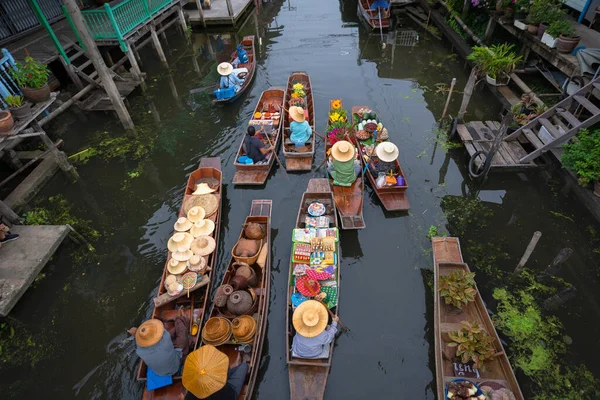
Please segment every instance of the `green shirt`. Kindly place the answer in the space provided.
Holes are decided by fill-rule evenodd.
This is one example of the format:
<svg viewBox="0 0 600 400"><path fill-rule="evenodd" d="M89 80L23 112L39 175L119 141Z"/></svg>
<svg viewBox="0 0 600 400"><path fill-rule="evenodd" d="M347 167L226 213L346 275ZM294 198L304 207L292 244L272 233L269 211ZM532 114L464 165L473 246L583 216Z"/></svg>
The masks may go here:
<svg viewBox="0 0 600 400"><path fill-rule="evenodd" d="M331 174L334 180L334 185L345 186L351 186L354 182L356 180L356 176L354 168L354 158L352 158L345 162L341 162L337 160L333 159L333 167L334 171Z"/></svg>

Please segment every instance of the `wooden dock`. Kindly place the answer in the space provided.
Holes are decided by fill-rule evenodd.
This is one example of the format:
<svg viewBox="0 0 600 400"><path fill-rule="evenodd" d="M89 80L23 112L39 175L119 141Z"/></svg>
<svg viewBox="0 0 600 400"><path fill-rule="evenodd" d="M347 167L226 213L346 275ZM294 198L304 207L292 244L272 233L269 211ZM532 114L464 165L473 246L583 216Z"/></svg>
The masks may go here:
<svg viewBox="0 0 600 400"><path fill-rule="evenodd" d="M3 244L0 249L0 317L6 317L31 284L66 237L70 231L69 227L65 225L31 226L13 225L10 232L21 235L17 240Z"/></svg>
<svg viewBox="0 0 600 400"><path fill-rule="evenodd" d="M475 121L457 125L457 131L459 136L466 148L470 156L479 151L489 151L500 127L500 123L495 121ZM529 140L502 141L499 149L492 160L491 169L507 171L537 168L541 166L532 161L527 163L521 163L519 160L527 155L528 151L524 146L528 146ZM484 157L478 157L475 161L475 165L479 167Z"/></svg>
<svg viewBox="0 0 600 400"><path fill-rule="evenodd" d="M253 0L230 0L232 11L232 15L230 15L226 0L216 0L211 2L211 9L188 9L184 11L189 15L189 20L192 25L202 25L202 17L206 25L231 25L236 26L241 18L254 2Z"/></svg>

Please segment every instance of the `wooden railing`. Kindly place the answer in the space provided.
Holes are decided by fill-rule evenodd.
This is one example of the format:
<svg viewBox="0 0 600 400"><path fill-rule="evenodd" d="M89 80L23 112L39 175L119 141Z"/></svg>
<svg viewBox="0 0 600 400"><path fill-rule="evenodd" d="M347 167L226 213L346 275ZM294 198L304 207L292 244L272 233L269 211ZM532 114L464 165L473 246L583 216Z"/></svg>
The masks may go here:
<svg viewBox="0 0 600 400"><path fill-rule="evenodd" d="M128 33L136 29L139 25L143 24L152 19L154 15L158 13L165 8L171 5L179 2L179 0L125 0L114 6L110 6L107 2L102 9L82 11L83 16L91 36L96 40L117 40L124 52L127 52L127 47L124 38ZM67 13L67 18L70 18Z"/></svg>

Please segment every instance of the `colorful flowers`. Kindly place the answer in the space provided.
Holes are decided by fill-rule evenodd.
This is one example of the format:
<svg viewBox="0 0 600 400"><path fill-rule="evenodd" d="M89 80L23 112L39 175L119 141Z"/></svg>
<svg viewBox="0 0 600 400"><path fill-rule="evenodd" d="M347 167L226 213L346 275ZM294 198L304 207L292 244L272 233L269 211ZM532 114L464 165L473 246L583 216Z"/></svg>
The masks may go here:
<svg viewBox="0 0 600 400"><path fill-rule="evenodd" d="M291 94L292 99L295 99L299 97L298 93L294 92Z"/></svg>
<svg viewBox="0 0 600 400"><path fill-rule="evenodd" d="M340 99L336 99L336 100L331 101L331 106L333 110L339 110L341 108L342 102Z"/></svg>
<svg viewBox="0 0 600 400"><path fill-rule="evenodd" d="M304 87L301 83L297 83L292 86L292 87L294 91L299 91L304 89Z"/></svg>
<svg viewBox="0 0 600 400"><path fill-rule="evenodd" d="M336 122L340 120L340 114L336 112L333 112L329 114L329 117L332 122Z"/></svg>

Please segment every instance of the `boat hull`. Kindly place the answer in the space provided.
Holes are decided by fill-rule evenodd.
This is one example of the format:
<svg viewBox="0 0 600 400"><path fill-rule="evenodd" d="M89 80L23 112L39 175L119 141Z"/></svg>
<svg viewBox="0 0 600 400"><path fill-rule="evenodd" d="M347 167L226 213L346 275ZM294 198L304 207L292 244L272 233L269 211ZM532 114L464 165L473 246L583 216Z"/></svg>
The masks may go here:
<svg viewBox="0 0 600 400"><path fill-rule="evenodd" d="M315 148L315 134L313 132L307 146L309 150L302 152L292 151L293 144L290 145L289 138L290 135L289 128L291 120L289 117L284 120L284 144L282 147L285 160L286 170L292 172L311 171ZM289 111L289 103L293 89L292 85L296 82L303 84L306 94L308 118L307 119L313 131L315 130L315 120L316 120L311 80L307 73L303 72L293 72L288 79L284 103Z"/></svg>
<svg viewBox="0 0 600 400"><path fill-rule="evenodd" d="M388 7L387 9L381 10L381 18L380 20L378 10L370 10L370 5L374 2L370 0L358 0L358 13L372 30L379 30L381 25L381 29L388 29L390 26L390 8Z"/></svg>
<svg viewBox="0 0 600 400"><path fill-rule="evenodd" d="M245 36L243 39L241 44L244 46L249 58L249 63L245 64L241 64L237 67L244 67L248 69L248 74L240 90L231 98L218 100L217 98L213 99L213 103L218 104L231 104L240 98L247 90L251 85L254 79L256 69L255 46L255 36ZM230 62L232 63L237 57L237 50L232 53ZM214 94L210 95L214 97Z"/></svg>

